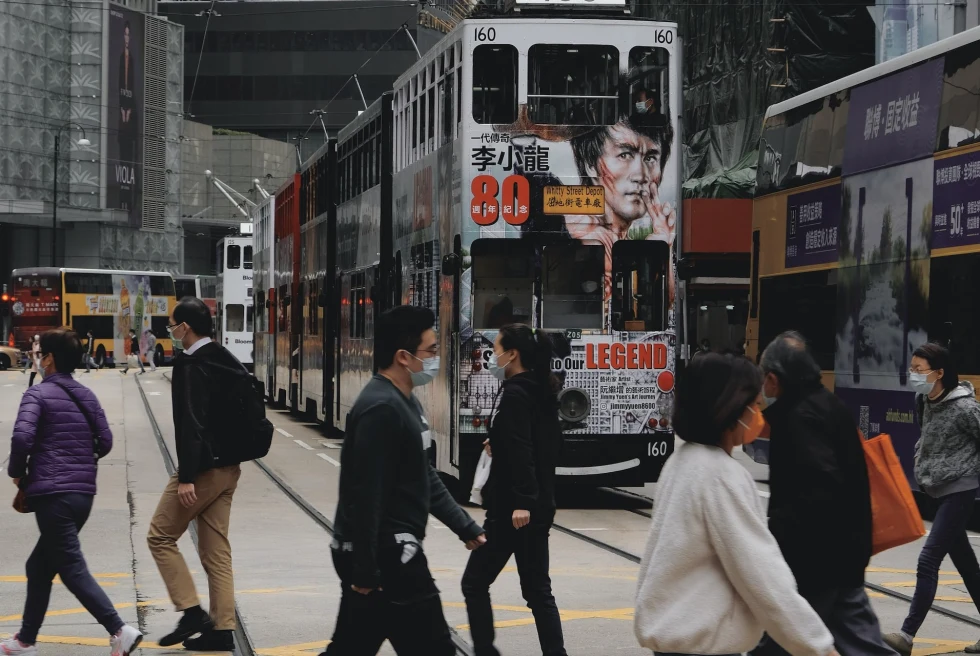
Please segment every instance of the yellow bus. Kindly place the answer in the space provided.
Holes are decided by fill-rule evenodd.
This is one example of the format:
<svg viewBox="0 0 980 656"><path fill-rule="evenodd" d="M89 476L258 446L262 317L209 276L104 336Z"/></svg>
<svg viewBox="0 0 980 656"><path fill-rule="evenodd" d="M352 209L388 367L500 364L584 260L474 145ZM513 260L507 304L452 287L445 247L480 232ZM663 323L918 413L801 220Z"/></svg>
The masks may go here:
<svg viewBox="0 0 980 656"><path fill-rule="evenodd" d="M135 330L140 337L141 347L145 347L144 330L149 329L156 338L154 357L157 364L164 364L173 356L172 344L166 329L170 315L176 303L174 282L170 273L143 271L117 271L43 267L16 269L12 272L11 301L13 334L17 345L26 349L33 335L58 326L71 326L84 339L90 329L95 340L94 359L101 367L124 363L130 352L129 329Z"/></svg>
<svg viewBox="0 0 980 656"><path fill-rule="evenodd" d="M927 341L947 342L956 356L960 375L976 385L980 380L980 342L974 337L980 302L975 286L980 275L980 28L974 28L768 108L762 128L753 215L752 275L746 353L754 358L783 330L797 330L807 338L823 372L824 384L843 400L866 436L889 433L908 475L912 470L914 445L919 436L914 393L907 380L912 351ZM757 461L767 460L768 440L761 440L750 449Z"/></svg>

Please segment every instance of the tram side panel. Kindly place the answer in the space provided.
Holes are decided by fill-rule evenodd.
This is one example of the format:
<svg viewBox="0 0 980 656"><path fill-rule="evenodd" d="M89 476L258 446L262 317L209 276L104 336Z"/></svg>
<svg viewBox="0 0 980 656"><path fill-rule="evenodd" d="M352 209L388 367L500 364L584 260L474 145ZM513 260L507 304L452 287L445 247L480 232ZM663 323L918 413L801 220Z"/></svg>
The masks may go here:
<svg viewBox="0 0 980 656"><path fill-rule="evenodd" d="M260 206L255 231L254 275L255 325L254 333L255 355L254 373L270 401L273 397L274 384L273 380L276 321L276 297L274 281L274 212L275 200L273 196Z"/></svg>

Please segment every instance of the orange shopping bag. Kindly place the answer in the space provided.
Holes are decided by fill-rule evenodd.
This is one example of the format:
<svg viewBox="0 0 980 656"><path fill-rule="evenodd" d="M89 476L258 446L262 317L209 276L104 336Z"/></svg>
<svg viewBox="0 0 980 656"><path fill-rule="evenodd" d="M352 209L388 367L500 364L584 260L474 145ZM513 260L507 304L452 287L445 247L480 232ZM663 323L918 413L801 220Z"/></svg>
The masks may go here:
<svg viewBox="0 0 980 656"><path fill-rule="evenodd" d="M873 535L873 554L914 541L925 535L925 528L906 477L888 434L884 434L865 440L860 430L868 470L871 496Z"/></svg>

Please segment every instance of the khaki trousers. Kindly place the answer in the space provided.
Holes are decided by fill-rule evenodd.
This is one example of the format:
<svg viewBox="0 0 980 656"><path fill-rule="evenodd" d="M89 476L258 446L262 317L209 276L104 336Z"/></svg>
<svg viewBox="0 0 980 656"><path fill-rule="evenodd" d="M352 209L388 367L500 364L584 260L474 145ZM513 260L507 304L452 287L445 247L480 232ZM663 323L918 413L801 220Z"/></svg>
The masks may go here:
<svg viewBox="0 0 980 656"><path fill-rule="evenodd" d="M188 509L181 504L177 493L179 481L176 473L171 477L154 514L147 537L148 546L166 585L172 601L178 611L201 605L189 569L177 546L177 541L186 531L191 521L196 519L198 534L198 548L200 560L208 579L210 606L209 613L217 630L234 630L236 626L231 548L228 537L232 500L241 472L239 464L210 470L200 474L195 482L196 503Z"/></svg>

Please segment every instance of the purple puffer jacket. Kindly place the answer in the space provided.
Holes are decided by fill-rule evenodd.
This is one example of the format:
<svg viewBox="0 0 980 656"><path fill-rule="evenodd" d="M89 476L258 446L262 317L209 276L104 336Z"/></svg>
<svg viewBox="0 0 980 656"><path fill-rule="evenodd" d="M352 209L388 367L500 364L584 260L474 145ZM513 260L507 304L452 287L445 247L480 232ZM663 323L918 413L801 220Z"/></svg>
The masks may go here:
<svg viewBox="0 0 980 656"><path fill-rule="evenodd" d="M94 393L67 374L56 373L47 377L24 393L14 427L8 473L11 478L21 478L27 475L26 496L31 497L61 493L96 494L97 463L95 453L101 458L111 451L112 437L105 414ZM83 405L85 413L95 421L99 434L99 442L96 449L89 424L79 408L63 388L69 388Z"/></svg>

